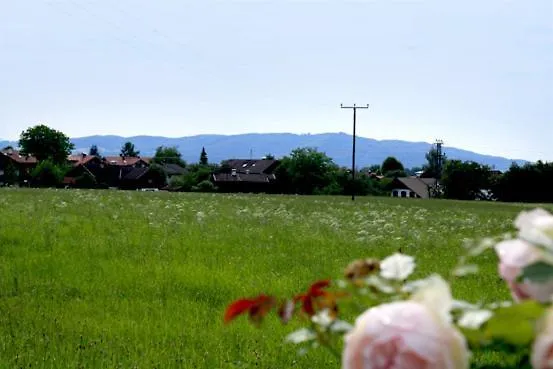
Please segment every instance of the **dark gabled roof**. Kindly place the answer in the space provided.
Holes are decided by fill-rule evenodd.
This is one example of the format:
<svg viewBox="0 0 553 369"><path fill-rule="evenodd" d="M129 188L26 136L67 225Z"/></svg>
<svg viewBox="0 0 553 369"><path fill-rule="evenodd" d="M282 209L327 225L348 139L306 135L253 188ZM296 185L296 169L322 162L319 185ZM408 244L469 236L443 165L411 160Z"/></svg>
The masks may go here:
<svg viewBox="0 0 553 369"><path fill-rule="evenodd" d="M186 169L177 164L164 164L163 167L164 172L168 175L177 175L184 174L186 173Z"/></svg>
<svg viewBox="0 0 553 369"><path fill-rule="evenodd" d="M242 173L236 173L236 175L232 175L231 173L216 173L212 175L215 182L235 182L258 183L268 183L273 182L276 178L274 174L254 173L248 173L250 174Z"/></svg>
<svg viewBox="0 0 553 369"><path fill-rule="evenodd" d="M232 169L236 169L237 172L244 172L249 171L250 174L271 173L275 169L279 162L278 160L266 159L231 159L229 160L223 161L223 165L228 165Z"/></svg>
<svg viewBox="0 0 553 369"><path fill-rule="evenodd" d="M437 181L435 178L429 178L407 177L396 177L389 186L391 188L399 184L416 193L419 197L424 198L430 198L429 187L436 185Z"/></svg>
<svg viewBox="0 0 553 369"><path fill-rule="evenodd" d="M139 179L149 171L149 167L144 167L142 168L134 168L127 173L123 178L125 180L137 180Z"/></svg>

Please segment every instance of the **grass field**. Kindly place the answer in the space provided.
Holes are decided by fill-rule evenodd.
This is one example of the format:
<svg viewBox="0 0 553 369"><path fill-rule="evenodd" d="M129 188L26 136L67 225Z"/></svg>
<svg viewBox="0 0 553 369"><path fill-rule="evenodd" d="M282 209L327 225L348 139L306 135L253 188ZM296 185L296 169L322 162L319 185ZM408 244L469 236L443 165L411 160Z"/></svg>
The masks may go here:
<svg viewBox="0 0 553 369"><path fill-rule="evenodd" d="M359 198L353 203L348 197L309 197L59 190L23 190L1 189L0 197L0 368L310 368L339 368L335 358L321 349L299 356L295 346L282 342L285 335L295 329L295 325L281 326L274 317L266 320L261 330L241 319L227 327L222 324L222 315L227 304L235 298L264 292L286 296L302 291L315 279L341 277L343 269L352 259L371 256L384 257L400 248L417 259L417 277L434 272L447 273L460 255L462 239L501 234L512 229L512 221L523 205L382 198ZM497 276L495 255L488 253L481 258L482 273L453 283L455 297L475 302L509 298L506 288ZM516 358L476 352L480 367L510 367Z"/></svg>

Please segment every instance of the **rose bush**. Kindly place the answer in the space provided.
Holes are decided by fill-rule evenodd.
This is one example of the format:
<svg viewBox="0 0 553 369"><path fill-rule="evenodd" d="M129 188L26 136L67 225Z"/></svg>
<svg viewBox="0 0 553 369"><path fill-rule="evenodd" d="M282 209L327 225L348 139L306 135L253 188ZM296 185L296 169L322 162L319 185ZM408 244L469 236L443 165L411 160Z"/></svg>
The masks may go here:
<svg viewBox="0 0 553 369"><path fill-rule="evenodd" d="M553 369L553 311L551 305L553 293L553 215L542 209L522 212L515 220L516 237L498 241L487 239L474 246L467 247L467 253L461 257L450 276L459 277L478 272L476 265L467 262L492 247L497 254L499 275L504 279L511 291L513 302L499 302L483 305L453 299L449 285L441 276L433 275L425 279L408 281L416 266L414 257L399 252L380 261L374 258L353 261L344 271L345 280L324 280L315 282L304 292L285 300L264 293L256 297L239 299L228 306L224 318L227 323L246 312L255 324L260 324L266 314L276 311L284 324L295 316L307 322L307 326L290 334L286 340L296 344L310 344L327 347L340 359L343 369L462 369L470 367L470 348L492 345L506 350L510 347L527 348L531 353L528 359L534 369ZM352 325L341 319L344 310L359 305L364 306Z"/></svg>

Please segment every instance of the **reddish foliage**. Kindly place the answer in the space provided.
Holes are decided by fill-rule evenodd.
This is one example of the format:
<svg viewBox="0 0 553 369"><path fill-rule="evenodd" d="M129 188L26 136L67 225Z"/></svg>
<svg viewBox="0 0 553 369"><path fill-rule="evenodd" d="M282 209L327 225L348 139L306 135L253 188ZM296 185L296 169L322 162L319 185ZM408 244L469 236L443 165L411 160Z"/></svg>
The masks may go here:
<svg viewBox="0 0 553 369"><path fill-rule="evenodd" d="M330 285L330 281L326 280L321 280L323 281L318 281L312 284L306 293L295 296L294 301L297 302L301 302L302 308L303 311L310 316L315 315L315 305L318 305L319 308L321 304L317 304L321 297L328 297L330 294L326 291L322 290Z"/></svg>
<svg viewBox="0 0 553 369"><path fill-rule="evenodd" d="M228 323L241 314L248 312L250 319L255 322L259 322L273 307L275 304L275 299L271 296L263 295L263 294L251 299L240 299L230 304L227 308L224 318L225 323Z"/></svg>

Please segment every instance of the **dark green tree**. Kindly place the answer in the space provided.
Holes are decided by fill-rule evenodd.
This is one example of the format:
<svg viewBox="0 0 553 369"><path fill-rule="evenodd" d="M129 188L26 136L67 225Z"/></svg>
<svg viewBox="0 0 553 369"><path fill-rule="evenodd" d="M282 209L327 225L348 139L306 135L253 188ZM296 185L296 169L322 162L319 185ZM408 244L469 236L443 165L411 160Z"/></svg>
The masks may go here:
<svg viewBox="0 0 553 369"><path fill-rule="evenodd" d="M202 147L202 149L199 162L202 165L207 165L208 163L208 157L204 147Z"/></svg>
<svg viewBox="0 0 553 369"><path fill-rule="evenodd" d="M540 202L553 203L553 167L553 162L546 162L538 161L535 163L527 163L523 165L519 165L514 162L508 170L504 174L492 173L492 192L500 201L515 202L532 202L530 203Z"/></svg>
<svg viewBox="0 0 553 369"><path fill-rule="evenodd" d="M212 164L203 165L201 164L192 164L188 165L186 174L177 177L173 177L170 182L170 186L175 190L184 191L193 191L197 189L201 182L210 181L212 173L222 170L218 165ZM202 186L206 186L203 183ZM210 192L209 190L204 192Z"/></svg>
<svg viewBox="0 0 553 369"><path fill-rule="evenodd" d="M5 165L4 171L3 182L8 185L13 185L17 183L19 174L16 167L13 164L11 160Z"/></svg>
<svg viewBox="0 0 553 369"><path fill-rule="evenodd" d="M154 163L155 164L151 164L148 170L148 177L151 181L151 186L156 188L160 188L164 187L167 183L167 177L164 170L162 166Z"/></svg>
<svg viewBox="0 0 553 369"><path fill-rule="evenodd" d="M397 176L398 177L405 176L403 164L397 159L391 156L386 158L383 162L381 166L381 172L384 176L389 177L393 177Z"/></svg>
<svg viewBox="0 0 553 369"><path fill-rule="evenodd" d="M323 192L325 188L334 182L338 171L338 167L331 158L324 153L320 152L313 148L297 148L291 152L290 156L285 156L281 161L276 171L277 180L281 191L290 193L305 194L311 194Z"/></svg>
<svg viewBox="0 0 553 369"><path fill-rule="evenodd" d="M21 133L19 141L19 146L21 149L21 153L34 156L40 161L49 159L56 164L64 164L67 160L67 158L74 146L70 141L69 137L61 132L48 127L45 125L37 125L26 130Z"/></svg>
<svg viewBox="0 0 553 369"><path fill-rule="evenodd" d="M38 164L31 172L31 180L33 185L40 187L51 187L59 185L63 180L64 176L68 169L63 165L55 163L52 159L45 159L38 163Z"/></svg>
<svg viewBox="0 0 553 369"><path fill-rule="evenodd" d="M132 142L128 141L123 144L123 145L121 149L120 155L124 157L137 157L140 153L141 152L137 150L136 151L135 146Z"/></svg>
<svg viewBox="0 0 553 369"><path fill-rule="evenodd" d="M481 190L487 190L491 189L490 170L488 166L471 161L449 160L445 164L442 176L441 183L446 198L463 200L473 200L481 196Z"/></svg>
<svg viewBox="0 0 553 369"><path fill-rule="evenodd" d="M154 157L152 158L152 162L160 165L169 164L176 164L182 167L186 167L186 162L181 158L181 154L178 150L176 146L168 147L163 146L159 146L156 150Z"/></svg>
<svg viewBox="0 0 553 369"><path fill-rule="evenodd" d="M217 187L211 181L207 180L203 180L196 185L192 187L192 191L197 192L215 192L217 191Z"/></svg>
<svg viewBox="0 0 553 369"><path fill-rule="evenodd" d="M270 153L267 153L264 158L266 160L274 160L275 158L275 156Z"/></svg>
<svg viewBox="0 0 553 369"><path fill-rule="evenodd" d="M97 180L96 179L90 172L86 171L76 178L75 179L75 186L79 188L95 188L97 184Z"/></svg>
<svg viewBox="0 0 553 369"><path fill-rule="evenodd" d="M99 157L100 155L99 150L97 146L98 145L93 145L90 147L89 154L89 155L94 156L95 156Z"/></svg>

